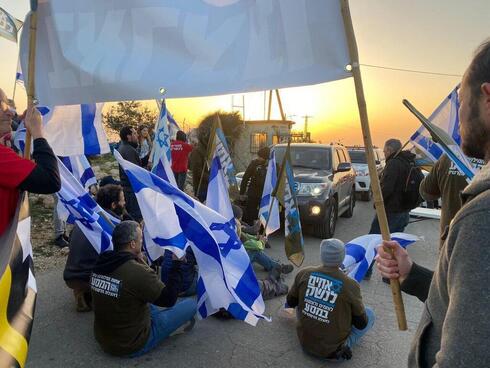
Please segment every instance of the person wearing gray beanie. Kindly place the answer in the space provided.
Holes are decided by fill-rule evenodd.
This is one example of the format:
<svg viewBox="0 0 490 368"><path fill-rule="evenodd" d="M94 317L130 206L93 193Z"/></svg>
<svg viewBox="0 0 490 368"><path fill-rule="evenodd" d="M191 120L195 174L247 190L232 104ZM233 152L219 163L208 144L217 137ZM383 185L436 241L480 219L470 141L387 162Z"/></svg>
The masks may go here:
<svg viewBox="0 0 490 368"><path fill-rule="evenodd" d="M322 240L320 247L320 257L323 265L329 267L340 267L344 260L345 256L345 246L343 242L338 239L332 238Z"/></svg>
<svg viewBox="0 0 490 368"><path fill-rule="evenodd" d="M299 271L287 296L287 307L296 308L298 318L297 325L297 335L304 351L313 356L330 360L347 360L351 358L353 348L373 325L375 320L374 311L363 304L359 283L345 274L341 269L346 253L344 242L338 239L332 238L322 240L319 247L321 264L317 266L304 268Z"/></svg>

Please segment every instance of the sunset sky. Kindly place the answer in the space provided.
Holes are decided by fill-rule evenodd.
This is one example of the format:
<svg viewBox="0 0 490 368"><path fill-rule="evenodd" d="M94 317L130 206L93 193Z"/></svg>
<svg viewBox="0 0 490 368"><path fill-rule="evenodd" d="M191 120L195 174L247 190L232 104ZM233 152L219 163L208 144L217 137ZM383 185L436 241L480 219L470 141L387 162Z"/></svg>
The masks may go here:
<svg viewBox="0 0 490 368"><path fill-rule="evenodd" d="M430 0L351 0L350 4L361 63L394 68L426 71L449 74L462 75L472 56L474 49L490 35L489 28L490 0ZM381 146L387 138L396 137L405 141L418 126L417 122L403 106L401 102L405 97L428 116L459 81L461 77L412 73L369 67L362 67L363 80L374 143ZM286 116L297 122L294 129L303 130L303 115L310 115L309 126L313 139L321 142L339 141L345 144L362 144L353 80L349 79L319 85L280 90ZM168 100L168 108L180 123L185 119L186 124L196 124L202 116L217 109L232 110L232 96ZM0 38L0 86L12 97L19 45ZM245 119L264 119L264 93L253 93L245 96ZM0 6L18 18L23 20L28 10L29 0L0 0ZM16 99L19 108L25 106L25 92L18 89ZM274 103L273 118L279 118L278 109ZM241 102L241 95L235 95L235 103Z"/></svg>

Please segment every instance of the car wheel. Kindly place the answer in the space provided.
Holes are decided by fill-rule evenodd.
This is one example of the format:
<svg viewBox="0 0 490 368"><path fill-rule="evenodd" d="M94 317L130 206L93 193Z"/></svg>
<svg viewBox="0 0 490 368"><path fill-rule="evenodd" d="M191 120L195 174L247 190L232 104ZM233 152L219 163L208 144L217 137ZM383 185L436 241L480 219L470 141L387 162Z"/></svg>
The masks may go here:
<svg viewBox="0 0 490 368"><path fill-rule="evenodd" d="M346 211L341 217L350 218L352 217L354 213L355 201L356 201L355 197L355 193L356 192L352 191L349 201L349 205Z"/></svg>
<svg viewBox="0 0 490 368"><path fill-rule="evenodd" d="M325 239L333 237L335 231L338 214L338 204L336 198L333 198L332 202L328 209L326 214L322 222L317 224L313 224L313 231L315 236L322 239Z"/></svg>

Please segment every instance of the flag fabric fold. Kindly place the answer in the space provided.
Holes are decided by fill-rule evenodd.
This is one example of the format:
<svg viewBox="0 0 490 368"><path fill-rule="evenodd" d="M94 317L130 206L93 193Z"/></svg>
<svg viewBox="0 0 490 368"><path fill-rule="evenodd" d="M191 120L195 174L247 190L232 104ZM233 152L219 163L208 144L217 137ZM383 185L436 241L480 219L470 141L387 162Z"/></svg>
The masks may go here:
<svg viewBox="0 0 490 368"><path fill-rule="evenodd" d="M198 292L198 313L201 318L205 318L222 308L228 310L235 318L254 325L261 319L266 318L263 314L265 307L258 283L249 258L232 225L222 216L155 175L123 159L119 153L115 152L115 157L128 176L138 201L145 223L145 227L154 244L170 250L180 257L184 255L187 246L191 246L199 267Z"/></svg>
<svg viewBox="0 0 490 368"><path fill-rule="evenodd" d="M64 165L58 158L58 163L61 181L61 190L57 193L58 199L58 210L61 218L65 219L68 223L76 223L97 252L100 253L113 249L112 242L112 232L114 226L119 220L110 215L101 208L68 169Z"/></svg>
<svg viewBox="0 0 490 368"><path fill-rule="evenodd" d="M275 195L277 197L284 209L285 215L285 251L288 258L293 264L299 267L302 263L304 259L304 243L301 226L299 210L294 185L295 184L292 166L291 167L290 150L290 146L288 144L280 170L277 188Z"/></svg>
<svg viewBox="0 0 490 368"><path fill-rule="evenodd" d="M85 155L76 155L78 156L58 157L64 165L82 185L86 191L89 191L90 187L97 184L97 180L94 172L90 164L90 163Z"/></svg>
<svg viewBox="0 0 490 368"><path fill-rule="evenodd" d="M15 18L2 8L0 6L0 36L6 39L17 43L18 37L18 31L22 26L23 22Z"/></svg>
<svg viewBox="0 0 490 368"><path fill-rule="evenodd" d="M9 226L0 237L0 287L0 367L25 367L34 316L37 288L33 270L32 248L30 238L31 219L29 215L28 199L26 193L22 193L20 197L16 212Z"/></svg>
<svg viewBox="0 0 490 368"><path fill-rule="evenodd" d="M260 203L259 214L259 219L262 225L265 229L265 233L267 236L277 231L280 227L280 223L279 202L272 196L277 184L277 168L274 150L271 150L268 165L267 173L265 178L263 191Z"/></svg>
<svg viewBox="0 0 490 368"><path fill-rule="evenodd" d="M458 170L470 180L475 175L475 168L470 162L469 158L465 156L460 147L461 141L461 137L459 131L459 115L458 113L460 104L458 94L459 84L451 92L441 103L431 115L428 119L431 124L431 131L437 135L438 141L445 144L450 149L447 153L438 142L434 142L433 137L426 127L422 125L410 138L411 144L434 163L445 153L450 157Z"/></svg>
<svg viewBox="0 0 490 368"><path fill-rule="evenodd" d="M375 257L376 253L376 247L382 243L382 236L379 234L371 234L358 237L345 244L345 251L346 255L342 266L347 275L360 283L362 281ZM391 236L391 240L396 241L403 247L405 248L421 239L416 236L404 233L393 233Z"/></svg>
<svg viewBox="0 0 490 368"><path fill-rule="evenodd" d="M171 183L175 187L177 187L175 177L171 168L171 144L168 118L169 114L166 106L165 99L162 99L160 113L155 131L155 135L153 145L151 157L152 167L152 172L159 177Z"/></svg>
<svg viewBox="0 0 490 368"><path fill-rule="evenodd" d="M224 217L228 222L233 223L234 221L234 216L232 206L230 201L225 178L222 171L221 164L218 154L216 152L212 161L209 177L206 206L212 209Z"/></svg>

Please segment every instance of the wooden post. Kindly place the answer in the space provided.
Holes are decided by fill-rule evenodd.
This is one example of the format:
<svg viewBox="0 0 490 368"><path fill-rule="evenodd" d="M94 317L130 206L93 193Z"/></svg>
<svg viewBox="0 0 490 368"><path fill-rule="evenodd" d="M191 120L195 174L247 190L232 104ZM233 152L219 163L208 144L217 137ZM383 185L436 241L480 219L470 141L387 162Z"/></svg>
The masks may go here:
<svg viewBox="0 0 490 368"><path fill-rule="evenodd" d="M278 89L275 90L275 91L278 102L279 110L280 108L281 119L284 121L286 121L286 116L284 112L280 95Z"/></svg>
<svg viewBox="0 0 490 368"><path fill-rule="evenodd" d="M267 119L269 122L271 118L272 101L272 93L273 93L271 89L269 92L268 108Z"/></svg>
<svg viewBox="0 0 490 368"><path fill-rule="evenodd" d="M358 106L362 129L364 142L367 155L369 171L374 198L375 205L383 240L389 240L391 239L378 176L376 169L373 147L370 131L366 103L363 90L358 53L348 0L340 0L341 8L348 45L357 99ZM407 325L403 301L401 293L399 281L396 279L391 279L390 283L399 329L403 331L407 330Z"/></svg>
<svg viewBox="0 0 490 368"><path fill-rule="evenodd" d="M30 28L29 31L29 44L28 67L27 93L28 101L28 108L32 107L35 103L35 68L36 58L37 14L37 0L31 0ZM31 134L27 129L25 140L24 157L30 160L31 142Z"/></svg>

